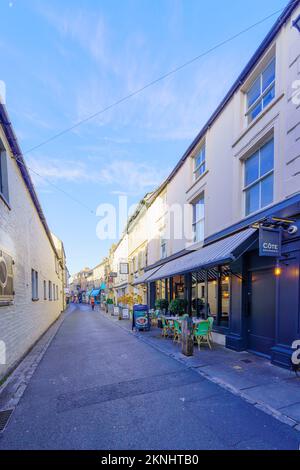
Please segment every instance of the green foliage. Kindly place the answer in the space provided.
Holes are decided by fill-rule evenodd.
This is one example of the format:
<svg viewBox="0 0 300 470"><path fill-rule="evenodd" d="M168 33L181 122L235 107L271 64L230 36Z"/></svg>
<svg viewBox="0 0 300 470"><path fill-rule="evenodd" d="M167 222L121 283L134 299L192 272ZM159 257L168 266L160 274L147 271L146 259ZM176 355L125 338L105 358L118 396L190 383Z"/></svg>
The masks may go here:
<svg viewBox="0 0 300 470"><path fill-rule="evenodd" d="M113 304L113 300L111 299L107 299L106 304L107 302L107 306L108 304L112 305Z"/></svg>
<svg viewBox="0 0 300 470"><path fill-rule="evenodd" d="M167 299L157 299L155 303L155 305L156 309L163 310L167 310L169 305L169 303Z"/></svg>
<svg viewBox="0 0 300 470"><path fill-rule="evenodd" d="M169 309L172 314L181 316L185 314L185 312L187 305L187 300L185 299L175 299L170 302Z"/></svg>

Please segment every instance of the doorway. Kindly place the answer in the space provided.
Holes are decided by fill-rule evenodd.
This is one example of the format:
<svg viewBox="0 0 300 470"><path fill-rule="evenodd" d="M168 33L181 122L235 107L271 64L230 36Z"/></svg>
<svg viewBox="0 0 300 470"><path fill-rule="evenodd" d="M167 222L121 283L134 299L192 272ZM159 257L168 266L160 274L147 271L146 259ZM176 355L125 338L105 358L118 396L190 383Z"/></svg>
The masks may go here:
<svg viewBox="0 0 300 470"><path fill-rule="evenodd" d="M273 269L260 269L262 270L251 271L249 274L249 305L248 328L248 350L268 356L271 354L271 348L275 345L276 317L276 277L274 276Z"/></svg>

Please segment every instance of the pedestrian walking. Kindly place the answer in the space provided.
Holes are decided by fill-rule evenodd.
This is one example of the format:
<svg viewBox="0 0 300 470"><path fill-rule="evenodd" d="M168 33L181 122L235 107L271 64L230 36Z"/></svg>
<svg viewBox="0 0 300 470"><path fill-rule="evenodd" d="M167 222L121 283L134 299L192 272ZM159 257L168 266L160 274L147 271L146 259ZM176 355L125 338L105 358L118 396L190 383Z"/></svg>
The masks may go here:
<svg viewBox="0 0 300 470"><path fill-rule="evenodd" d="M94 310L95 306L95 301L94 297L91 297L90 304L91 302L92 310Z"/></svg>

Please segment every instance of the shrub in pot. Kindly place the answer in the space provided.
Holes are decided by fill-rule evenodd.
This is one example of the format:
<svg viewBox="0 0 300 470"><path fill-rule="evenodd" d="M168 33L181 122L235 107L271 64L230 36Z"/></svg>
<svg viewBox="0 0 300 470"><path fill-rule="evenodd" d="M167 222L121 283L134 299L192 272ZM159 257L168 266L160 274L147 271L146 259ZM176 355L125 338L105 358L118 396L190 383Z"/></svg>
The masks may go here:
<svg viewBox="0 0 300 470"><path fill-rule="evenodd" d="M169 303L167 299L157 299L155 303L155 307L158 311L159 309L161 313L165 314L167 312L169 305Z"/></svg>
<svg viewBox="0 0 300 470"><path fill-rule="evenodd" d="M171 301L169 307L169 311L175 316L181 316L185 314L186 312L187 304L187 300L185 299L175 299Z"/></svg>

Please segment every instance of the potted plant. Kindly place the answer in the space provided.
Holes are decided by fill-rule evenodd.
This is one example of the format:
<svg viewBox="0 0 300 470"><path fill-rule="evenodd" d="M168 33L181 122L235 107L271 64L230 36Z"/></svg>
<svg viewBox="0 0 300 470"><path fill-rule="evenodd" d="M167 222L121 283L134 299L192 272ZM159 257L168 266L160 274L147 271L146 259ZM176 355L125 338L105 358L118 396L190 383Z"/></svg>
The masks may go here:
<svg viewBox="0 0 300 470"><path fill-rule="evenodd" d="M161 314L166 314L167 311L169 306L169 303L167 299L157 299L155 303L155 308L160 311Z"/></svg>
<svg viewBox="0 0 300 470"><path fill-rule="evenodd" d="M169 307L170 312L175 316L181 316L185 314L186 313L187 301L186 299L175 299L171 301Z"/></svg>
<svg viewBox="0 0 300 470"><path fill-rule="evenodd" d="M108 298L106 302L107 308L107 312L111 314L112 316L113 312L113 308L114 308L113 304L113 300L109 298Z"/></svg>

